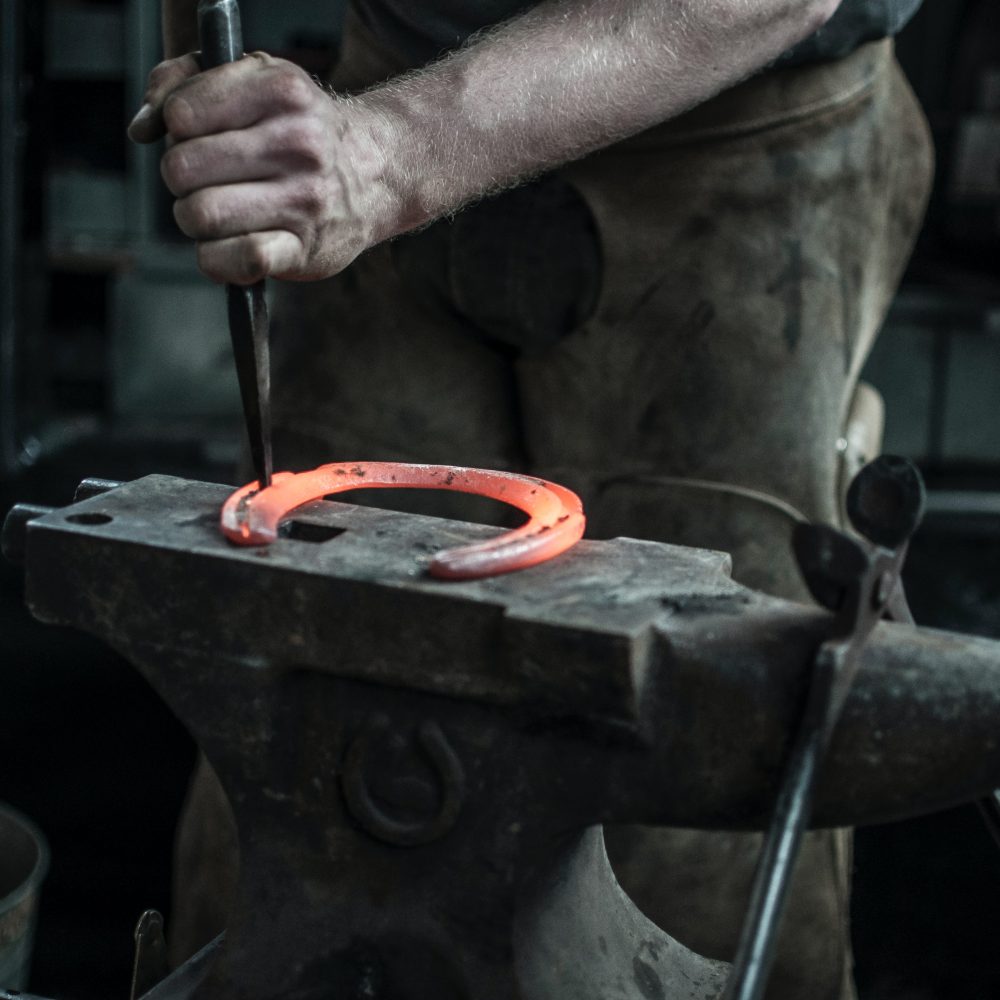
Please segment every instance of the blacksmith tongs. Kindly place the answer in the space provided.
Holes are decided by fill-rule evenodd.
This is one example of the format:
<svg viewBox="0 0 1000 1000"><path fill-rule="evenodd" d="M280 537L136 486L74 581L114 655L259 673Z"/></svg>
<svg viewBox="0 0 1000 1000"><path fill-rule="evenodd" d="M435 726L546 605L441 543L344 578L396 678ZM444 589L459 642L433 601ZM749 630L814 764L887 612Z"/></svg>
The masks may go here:
<svg viewBox="0 0 1000 1000"><path fill-rule="evenodd" d="M262 280L249 287L227 285L228 319L252 462L260 490L270 485L272 470L270 394L270 366L268 332L269 321L265 295L265 284ZM243 46L240 13L237 0L198 0L198 13L202 69L209 69L243 58Z"/></svg>

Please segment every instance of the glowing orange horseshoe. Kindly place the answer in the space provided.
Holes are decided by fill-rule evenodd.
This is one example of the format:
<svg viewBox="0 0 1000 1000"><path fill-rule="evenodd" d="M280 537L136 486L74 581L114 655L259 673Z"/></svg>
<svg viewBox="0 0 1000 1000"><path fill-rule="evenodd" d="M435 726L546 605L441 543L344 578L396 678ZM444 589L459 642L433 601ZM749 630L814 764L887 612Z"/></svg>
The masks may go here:
<svg viewBox="0 0 1000 1000"><path fill-rule="evenodd" d="M429 573L443 579L472 579L514 571L544 562L571 548L582 536L585 524L580 498L567 488L539 479L510 473L469 468L385 462L327 464L302 474L278 473L273 476L271 486L259 492L255 481L232 493L221 510L221 530L230 541L240 545L265 545L277 539L279 523L295 508L328 495L360 488L432 488L479 494L513 505L529 515L529 520L520 527L487 541L440 552L430 561Z"/></svg>

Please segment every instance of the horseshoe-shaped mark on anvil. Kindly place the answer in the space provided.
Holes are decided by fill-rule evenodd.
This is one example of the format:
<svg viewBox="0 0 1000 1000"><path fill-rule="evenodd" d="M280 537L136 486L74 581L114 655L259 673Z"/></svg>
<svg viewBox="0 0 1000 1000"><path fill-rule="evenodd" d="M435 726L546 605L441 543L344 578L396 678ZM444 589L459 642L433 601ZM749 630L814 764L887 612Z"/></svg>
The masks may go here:
<svg viewBox="0 0 1000 1000"><path fill-rule="evenodd" d="M440 727L434 721L423 721L417 728L417 742L439 780L441 803L437 815L426 820L404 821L394 819L374 801L365 775L366 765L373 744L387 735L391 728L389 720L385 715L377 715L369 721L348 747L341 780L343 793L351 815L365 831L377 839L395 846L407 847L428 844L442 837L454 826L460 812L464 791L464 774L460 761Z"/></svg>
<svg viewBox="0 0 1000 1000"><path fill-rule="evenodd" d="M579 497L565 487L537 478L512 473L461 467L384 462L331 463L303 473L275 473L270 487L259 491L254 481L232 494L221 511L221 529L228 539L238 545L268 545L277 538L280 521L298 506L330 495L358 488L407 488L440 489L481 495L515 506L529 515L527 523L488 540L437 553L427 569L433 577L457 580L479 578L531 567L562 554L583 536L585 521Z"/></svg>

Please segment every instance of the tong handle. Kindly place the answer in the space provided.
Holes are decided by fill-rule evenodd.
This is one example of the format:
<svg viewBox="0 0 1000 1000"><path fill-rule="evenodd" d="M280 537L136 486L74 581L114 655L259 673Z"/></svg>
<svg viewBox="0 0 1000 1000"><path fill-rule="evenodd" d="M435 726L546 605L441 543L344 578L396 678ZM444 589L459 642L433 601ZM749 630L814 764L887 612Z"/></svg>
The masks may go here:
<svg viewBox="0 0 1000 1000"><path fill-rule="evenodd" d="M847 493L846 506L851 524L857 532L874 544L890 549L897 549L910 538L922 521L926 504L926 493L922 477L915 465L906 458L890 455L884 455L865 465L854 478Z"/></svg>

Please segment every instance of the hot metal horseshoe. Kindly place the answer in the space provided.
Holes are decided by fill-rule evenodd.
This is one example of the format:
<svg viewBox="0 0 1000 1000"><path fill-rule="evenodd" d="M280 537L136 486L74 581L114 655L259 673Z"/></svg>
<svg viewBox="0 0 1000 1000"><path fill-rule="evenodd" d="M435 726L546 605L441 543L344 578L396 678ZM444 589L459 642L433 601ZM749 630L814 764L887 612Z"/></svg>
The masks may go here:
<svg viewBox="0 0 1000 1000"><path fill-rule="evenodd" d="M245 546L267 545L277 539L280 521L299 506L336 493L361 488L419 488L444 489L481 495L515 506L530 516L520 527L483 542L443 551L431 559L429 574L442 579L474 579L531 567L565 552L581 538L586 524L580 499L574 492L551 482L518 474L460 467L382 462L326 464L306 473L276 473L269 488L258 490L256 481L232 493L221 510L221 530L230 541Z"/></svg>

